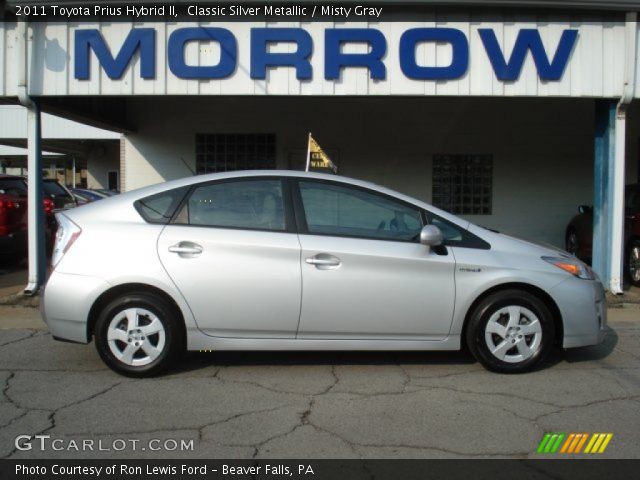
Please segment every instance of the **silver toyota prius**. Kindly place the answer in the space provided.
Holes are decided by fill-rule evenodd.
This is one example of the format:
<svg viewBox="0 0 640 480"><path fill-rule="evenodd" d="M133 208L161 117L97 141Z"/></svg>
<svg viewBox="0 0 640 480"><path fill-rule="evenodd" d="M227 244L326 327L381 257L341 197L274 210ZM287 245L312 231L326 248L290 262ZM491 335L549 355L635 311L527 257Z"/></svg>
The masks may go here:
<svg viewBox="0 0 640 480"><path fill-rule="evenodd" d="M197 176L136 190L58 214L59 227L52 259L53 268L43 295L42 312L54 338L87 344L93 338L100 356L113 370L129 376L149 376L164 370L183 350L456 350L466 346L486 368L502 373L531 371L557 345L568 348L598 344L605 337L606 313L603 286L589 267L569 254L490 231L415 199L373 184L338 176L288 171L247 171Z"/></svg>

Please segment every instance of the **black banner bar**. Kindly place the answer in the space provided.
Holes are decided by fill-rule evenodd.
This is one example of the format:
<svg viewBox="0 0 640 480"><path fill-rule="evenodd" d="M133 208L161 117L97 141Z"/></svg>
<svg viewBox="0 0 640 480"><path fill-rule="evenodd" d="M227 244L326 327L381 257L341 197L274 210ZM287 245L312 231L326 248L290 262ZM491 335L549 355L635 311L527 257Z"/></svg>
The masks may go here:
<svg viewBox="0 0 640 480"><path fill-rule="evenodd" d="M537 460L322 460L119 460L4 460L0 461L0 479L5 480L59 479L70 480L100 479L105 480L144 479L167 480L171 479L188 480L249 479L264 480L268 479L317 480L333 479L364 480L470 480L488 479L493 480L535 480L550 479L609 480L637 478L640 465L640 460L599 460L595 459Z"/></svg>

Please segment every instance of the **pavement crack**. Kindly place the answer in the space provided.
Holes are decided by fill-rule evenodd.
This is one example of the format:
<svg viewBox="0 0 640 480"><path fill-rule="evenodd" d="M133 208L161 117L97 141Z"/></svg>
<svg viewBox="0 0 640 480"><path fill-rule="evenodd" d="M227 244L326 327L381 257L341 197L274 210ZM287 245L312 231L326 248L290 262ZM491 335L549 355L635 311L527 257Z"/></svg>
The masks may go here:
<svg viewBox="0 0 640 480"><path fill-rule="evenodd" d="M406 369L402 364L398 363L397 365L398 367L402 372L405 378L404 378L402 386L401 393L406 393L407 388L409 384L410 382L411 384L411 377L409 373Z"/></svg>
<svg viewBox="0 0 640 480"><path fill-rule="evenodd" d="M9 391L11 381L15 376L15 372L13 371L9 371L9 374L5 380L5 384L3 388L3 395L7 400L10 403L19 408L15 402L10 398L8 394L8 389Z"/></svg>
<svg viewBox="0 0 640 480"><path fill-rule="evenodd" d="M256 382L247 380L232 380L219 377L216 377L216 379L223 383L231 383L251 385L274 393L282 394L286 394L302 396L308 395L306 393L274 388L272 387L266 386Z"/></svg>
<svg viewBox="0 0 640 480"><path fill-rule="evenodd" d="M265 409L255 410L235 414L223 419L212 422L207 423L198 427L197 426L198 435L198 439L201 444L203 440L203 433L204 429L210 427L224 424L236 419L246 416L256 414L268 413L292 406L293 405L281 405Z"/></svg>
<svg viewBox="0 0 640 480"><path fill-rule="evenodd" d="M25 329L22 331L29 331L30 333L28 336L17 339L3 343L0 344L0 348L27 340L33 338L38 332L37 330Z"/></svg>

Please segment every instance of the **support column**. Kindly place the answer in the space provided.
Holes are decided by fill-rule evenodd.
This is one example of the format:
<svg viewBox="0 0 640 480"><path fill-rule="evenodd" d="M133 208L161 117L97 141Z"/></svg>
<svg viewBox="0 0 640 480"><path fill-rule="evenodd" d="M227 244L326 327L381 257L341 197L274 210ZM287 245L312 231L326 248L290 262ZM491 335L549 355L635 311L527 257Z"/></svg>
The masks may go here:
<svg viewBox="0 0 640 480"><path fill-rule="evenodd" d="M596 123L595 136L594 204L593 217L593 237L592 266L602 281L606 289L616 293L621 293L622 277L622 254L624 202L624 159L625 137L625 119L617 115L617 102L613 100L596 101L595 116Z"/></svg>
<svg viewBox="0 0 640 480"><path fill-rule="evenodd" d="M28 279L28 284L25 290L25 294L36 294L44 282L46 277L45 232L44 233L45 223L44 217L43 194L42 158L41 143L41 119L40 108L35 104L31 104L27 109L28 175L28 260L29 264Z"/></svg>

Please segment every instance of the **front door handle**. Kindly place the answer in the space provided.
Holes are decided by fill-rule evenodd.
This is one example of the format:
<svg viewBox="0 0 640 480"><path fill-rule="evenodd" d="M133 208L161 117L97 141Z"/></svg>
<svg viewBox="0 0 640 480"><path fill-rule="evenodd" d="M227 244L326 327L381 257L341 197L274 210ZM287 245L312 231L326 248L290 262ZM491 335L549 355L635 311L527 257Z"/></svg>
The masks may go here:
<svg viewBox="0 0 640 480"><path fill-rule="evenodd" d="M317 268L321 270L335 269L341 265L340 259L332 255L321 253L314 256L306 258L305 261L308 264L313 265Z"/></svg>
<svg viewBox="0 0 640 480"><path fill-rule="evenodd" d="M168 252L176 253L182 255L198 255L202 253L203 249L200 245L190 242L179 242L179 243L168 247Z"/></svg>

